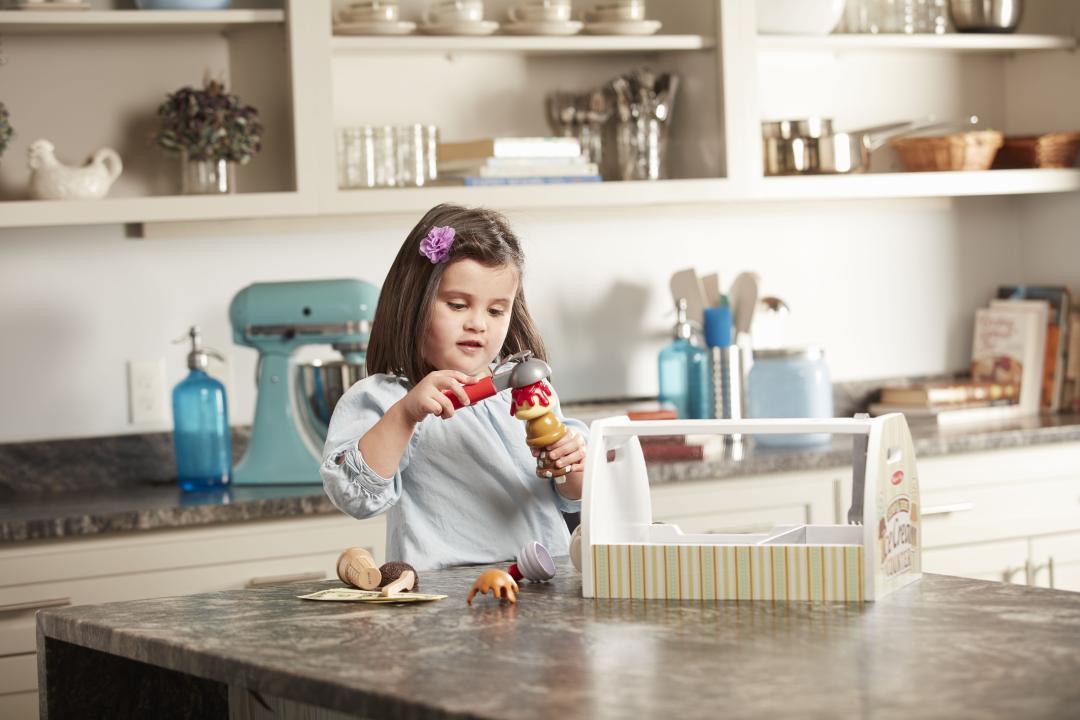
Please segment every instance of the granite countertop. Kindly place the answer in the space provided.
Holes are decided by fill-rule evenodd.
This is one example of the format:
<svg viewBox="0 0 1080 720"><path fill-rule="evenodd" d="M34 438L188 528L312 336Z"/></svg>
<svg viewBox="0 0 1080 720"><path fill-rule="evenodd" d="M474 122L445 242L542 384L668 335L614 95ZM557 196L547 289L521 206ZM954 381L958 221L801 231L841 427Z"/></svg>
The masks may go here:
<svg viewBox="0 0 1080 720"><path fill-rule="evenodd" d="M111 483L107 468L87 468L86 473L97 473L96 484L85 483L63 492L8 495L0 505L0 543L88 536L98 534L198 526L243 521L338 513L318 485L242 487L216 493L184 494L169 480L145 481L135 472L122 483ZM771 473L851 466L851 439L839 436L826 446L794 450L755 447L751 438L734 447L729 443L703 461L653 461L648 464L650 484L689 482ZM943 428L932 425L911 425L917 455L921 458L1041 444L1080 441L1080 415L1046 415L1007 422ZM567 407L567 412L588 421L611 412L604 406ZM35 472L36 464L27 462L25 473ZM72 473L60 467L56 474Z"/></svg>
<svg viewBox="0 0 1080 720"><path fill-rule="evenodd" d="M464 595L482 568L458 568L421 574L420 589L450 595L443 601L397 607L300 601L297 595L339 585L336 581L49 610L38 613L39 668L44 669L51 718L67 717L64 708L114 716L125 714L112 703L158 702L184 717L184 703L206 703L197 686L173 693L145 689L152 665L224 696L226 684L270 696L367 717L459 718L746 717L910 717L1053 718L1080 716L1080 594L930 574L874 604L731 602L688 603L582 599L580 575L562 557L551 584L522 584L518 605L502 605L483 595L467 607ZM128 662L126 672L103 672L101 662ZM156 715L154 707L142 705L143 714Z"/></svg>

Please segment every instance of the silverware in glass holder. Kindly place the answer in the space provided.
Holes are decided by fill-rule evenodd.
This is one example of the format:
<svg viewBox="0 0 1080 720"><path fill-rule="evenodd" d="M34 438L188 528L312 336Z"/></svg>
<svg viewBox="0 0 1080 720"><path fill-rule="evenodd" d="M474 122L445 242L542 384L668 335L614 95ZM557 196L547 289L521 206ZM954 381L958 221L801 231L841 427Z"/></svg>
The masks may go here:
<svg viewBox="0 0 1080 720"><path fill-rule="evenodd" d="M668 135L672 111L679 84L679 76L672 73L657 73L647 66L615 79L609 84L608 92L613 99L616 120L614 134L617 162L616 171L619 180L656 180L668 177L666 158Z"/></svg>
<svg viewBox="0 0 1080 720"><path fill-rule="evenodd" d="M547 118L549 125L555 134L565 137L576 137L580 143L585 161L601 166L603 162L603 148L602 144L603 128L611 114L608 98L602 90L595 90L583 93L576 93L557 91L548 95L546 100Z"/></svg>

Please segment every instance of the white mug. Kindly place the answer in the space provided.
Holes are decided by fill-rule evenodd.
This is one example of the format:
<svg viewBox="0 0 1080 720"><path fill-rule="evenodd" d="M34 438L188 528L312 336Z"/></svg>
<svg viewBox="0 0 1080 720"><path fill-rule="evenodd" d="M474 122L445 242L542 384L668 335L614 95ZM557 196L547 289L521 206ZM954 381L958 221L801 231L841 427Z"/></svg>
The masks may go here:
<svg viewBox="0 0 1080 720"><path fill-rule="evenodd" d="M423 23L430 25L437 25L462 22L469 23L477 23L483 20L484 9L482 0L438 0L430 5L422 14Z"/></svg>
<svg viewBox="0 0 1080 720"><path fill-rule="evenodd" d="M400 15L398 3L385 0L369 0L365 2L355 2L341 8L338 13L339 20L343 22L361 23L384 22L398 22Z"/></svg>
<svg viewBox="0 0 1080 720"><path fill-rule="evenodd" d="M556 0L535 0L530 2L511 7L508 12L508 16L511 21L519 23L536 22L568 22L571 18L572 9L570 2L560 2Z"/></svg>
<svg viewBox="0 0 1080 720"><path fill-rule="evenodd" d="M646 6L644 0L622 0L615 2L609 2L598 4L586 13L586 19L593 22L638 22L646 20Z"/></svg>

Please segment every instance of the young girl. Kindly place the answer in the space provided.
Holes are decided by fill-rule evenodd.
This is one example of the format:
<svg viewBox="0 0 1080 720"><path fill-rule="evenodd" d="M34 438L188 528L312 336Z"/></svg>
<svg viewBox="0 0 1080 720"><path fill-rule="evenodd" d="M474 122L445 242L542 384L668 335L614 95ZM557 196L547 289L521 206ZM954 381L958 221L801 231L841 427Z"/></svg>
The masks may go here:
<svg viewBox="0 0 1080 720"><path fill-rule="evenodd" d="M525 542L540 541L555 555L568 554L569 535L561 512L579 510L586 426L576 420L564 420L570 432L546 448L559 467L571 467L564 484L537 476L535 454L526 443L525 423L510 414L510 391L470 404L462 388L492 373L497 360L526 349L543 360L546 352L527 309L522 289L523 252L504 218L495 212L441 204L429 211L412 230L399 251L383 285L373 323L367 355L368 377L355 385L340 399L331 418L321 471L326 493L340 510L361 519L388 511L388 559L407 561L419 570L462 564L485 564L513 558ZM464 406L455 410L445 391L455 394Z"/></svg>

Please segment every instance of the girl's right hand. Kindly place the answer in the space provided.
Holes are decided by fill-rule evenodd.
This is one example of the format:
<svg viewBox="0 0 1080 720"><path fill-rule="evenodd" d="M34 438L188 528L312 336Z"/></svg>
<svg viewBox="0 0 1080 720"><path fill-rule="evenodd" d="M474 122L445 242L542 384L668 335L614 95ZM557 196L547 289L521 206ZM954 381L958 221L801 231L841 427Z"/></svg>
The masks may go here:
<svg viewBox="0 0 1080 720"><path fill-rule="evenodd" d="M428 415L435 415L445 419L453 416L454 410L452 402L443 392L450 390L455 394L463 406L471 403L462 385L476 383L481 379L452 369L431 372L412 388L401 401L403 411L412 422L419 423Z"/></svg>

